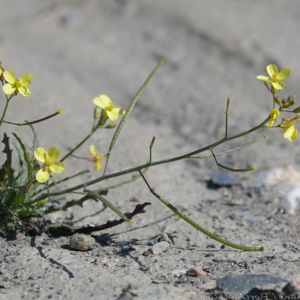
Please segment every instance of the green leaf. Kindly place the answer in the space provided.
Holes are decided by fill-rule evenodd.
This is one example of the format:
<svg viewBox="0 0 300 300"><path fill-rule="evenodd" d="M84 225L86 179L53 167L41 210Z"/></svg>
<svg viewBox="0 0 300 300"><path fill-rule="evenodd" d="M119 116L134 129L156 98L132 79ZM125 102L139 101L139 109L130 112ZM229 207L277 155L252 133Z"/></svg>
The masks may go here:
<svg viewBox="0 0 300 300"><path fill-rule="evenodd" d="M4 185L3 186L7 185L10 186L13 184L14 180L14 171L12 168L12 151L10 148L9 140L8 136L4 133L4 136L2 142L4 144L4 148L3 153L6 154L6 159L3 165L1 166L0 171L0 184Z"/></svg>
<svg viewBox="0 0 300 300"><path fill-rule="evenodd" d="M15 189L15 194L12 198L12 208L15 209L16 209L24 205L24 203L26 200L26 186L21 186L16 188Z"/></svg>
<svg viewBox="0 0 300 300"><path fill-rule="evenodd" d="M36 208L40 208L44 206L47 202L48 204L48 198L47 198L40 200L33 203L32 206Z"/></svg>
<svg viewBox="0 0 300 300"><path fill-rule="evenodd" d="M24 219L34 217L41 217L43 214L39 211L36 209L32 207L25 207L23 208L18 211L18 215L20 219Z"/></svg>
<svg viewBox="0 0 300 300"><path fill-rule="evenodd" d="M16 145L15 149L16 148L19 160L19 167L18 174L16 177L16 182L17 180L21 181L25 172L25 170L23 166L26 165L27 173L27 177L29 176L31 171L31 167L28 159L28 155L26 149L26 148L20 137L15 133L13 133L13 135L18 143L18 148Z"/></svg>

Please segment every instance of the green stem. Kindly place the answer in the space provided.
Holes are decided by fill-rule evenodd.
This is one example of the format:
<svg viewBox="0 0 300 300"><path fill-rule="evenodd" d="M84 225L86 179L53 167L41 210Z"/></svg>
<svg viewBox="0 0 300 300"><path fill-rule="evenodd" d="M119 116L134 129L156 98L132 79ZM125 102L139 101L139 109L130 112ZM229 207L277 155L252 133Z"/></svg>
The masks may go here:
<svg viewBox="0 0 300 300"><path fill-rule="evenodd" d="M96 128L94 127L90 133L80 142L64 156L60 161L62 162L70 156L80 147L92 136L95 131L96 131L97 127Z"/></svg>
<svg viewBox="0 0 300 300"><path fill-rule="evenodd" d="M6 101L4 109L2 115L0 119L0 127L2 124L7 111L9 103L13 96L12 95L8 97L6 95Z"/></svg>
<svg viewBox="0 0 300 300"><path fill-rule="evenodd" d="M230 96L228 96L226 104L225 117L225 138L227 138L228 134L228 118L229 112L230 100Z"/></svg>
<svg viewBox="0 0 300 300"><path fill-rule="evenodd" d="M239 173L244 172L255 171L256 169L257 168L253 166L246 168L234 168L221 164L217 159L217 158L212 149L210 149L211 152L216 164L217 164L217 166L226 170L233 172L237 172Z"/></svg>
<svg viewBox="0 0 300 300"><path fill-rule="evenodd" d="M76 177L83 175L90 172L89 170L84 170L69 176L65 177L60 180L52 182L48 185L48 187L52 187L62 183L70 180L75 178ZM35 196L39 194L47 189L47 187L44 187L40 189L32 194L31 197ZM33 202L35 202L34 200Z"/></svg>
<svg viewBox="0 0 300 300"><path fill-rule="evenodd" d="M216 142L204 147L188 153L170 158L152 162L148 162L141 165L124 170L102 176L91 180L86 182L87 183L80 184L64 190L48 194L49 195L42 195L37 199L41 199L45 197L55 196L65 194L83 188L108 179L128 174L151 167L159 165L173 162L188 158L192 156L200 153L214 148L226 142L237 139L253 132L264 126L264 125L269 119L269 115L268 118L258 125L248 130L232 136L225 138L223 138Z"/></svg>
<svg viewBox="0 0 300 300"><path fill-rule="evenodd" d="M114 212L121 218L126 222L132 223L130 222L132 221L115 206L105 198L105 197L98 193L94 191L86 189L87 190L84 190L90 197L97 200L97 201L101 201L104 205L108 207Z"/></svg>
<svg viewBox="0 0 300 300"><path fill-rule="evenodd" d="M191 219L185 215L180 212L177 208L164 199L159 195L155 192L149 184L141 171L138 171L149 189L150 192L164 205L180 218L201 232L210 238L222 244L230 247L236 249L244 251L263 251L267 249L263 246L261 246L255 247L242 245L231 242L224 239L220 237L209 231L200 225L196 223Z"/></svg>
<svg viewBox="0 0 300 300"><path fill-rule="evenodd" d="M54 117L58 115L59 114L61 114L60 110L58 110L54 113L39 119L32 121L28 122L26 121L23 123L17 123L3 120L3 124L4 123L12 125L21 126L31 125L42 122L49 119Z"/></svg>

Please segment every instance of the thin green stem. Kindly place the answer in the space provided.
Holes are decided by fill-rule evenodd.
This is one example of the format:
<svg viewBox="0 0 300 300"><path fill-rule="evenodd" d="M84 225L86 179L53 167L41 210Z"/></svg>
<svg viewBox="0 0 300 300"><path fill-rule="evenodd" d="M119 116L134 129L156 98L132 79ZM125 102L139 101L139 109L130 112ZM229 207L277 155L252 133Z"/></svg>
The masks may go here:
<svg viewBox="0 0 300 300"><path fill-rule="evenodd" d="M97 127L96 128L94 127L90 133L84 138L72 149L60 160L62 162L74 153L79 148L92 136L95 131L96 131Z"/></svg>
<svg viewBox="0 0 300 300"><path fill-rule="evenodd" d="M62 183L68 181L77 177L85 174L91 172L88 170L84 170L69 176L65 177L60 180L52 182L48 185L48 187L52 187ZM44 187L40 189L32 194L31 197L35 196L39 194L47 189L47 187ZM34 200L33 202L35 202Z"/></svg>
<svg viewBox="0 0 300 300"><path fill-rule="evenodd" d="M3 120L3 124L4 123L17 126L26 126L31 125L42 122L49 119L54 117L62 113L60 112L62 111L58 110L56 112L44 117L33 121L28 121L30 122L25 121L24 123L17 123Z"/></svg>
<svg viewBox="0 0 300 300"><path fill-rule="evenodd" d="M149 146L149 163L153 162L152 161L152 152L153 148L156 138L157 137L153 136L151 142Z"/></svg>
<svg viewBox="0 0 300 300"><path fill-rule="evenodd" d="M96 178L89 181L85 183L74 186L67 189L46 195L41 195L40 199L46 196L55 196L65 194L94 184L112 178L117 177L135 172L151 167L163 164L165 164L185 159L198 154L205 151L212 149L226 142L240 138L253 132L264 126L264 125L269 119L269 115L268 118L261 123L254 127L250 129L235 135L225 138L223 138L209 145L191 152L178 156L149 163L149 162L127 169Z"/></svg>
<svg viewBox="0 0 300 300"><path fill-rule="evenodd" d="M128 118L135 106L140 97L143 93L145 89L149 82L156 72L164 62L163 58L154 68L150 73L146 79L133 97L130 102L126 109L126 110L122 118L115 131L110 144L106 155L106 159L103 174L103 176L105 176L109 160L113 149Z"/></svg>
<svg viewBox="0 0 300 300"><path fill-rule="evenodd" d="M236 172L240 173L243 172L247 172L256 170L256 167L252 166L248 168L234 168L227 166L224 165L220 163L217 159L217 158L212 149L210 149L210 151L215 161L215 162L219 167L232 172Z"/></svg>
<svg viewBox="0 0 300 300"><path fill-rule="evenodd" d="M236 249L244 251L263 251L267 249L263 246L260 246L256 247L237 244L224 239L209 231L200 225L198 224L188 217L180 212L177 208L164 199L154 191L146 179L141 171L139 171L140 175L144 181L152 195L153 195L164 205L180 218L210 238L226 246Z"/></svg>
<svg viewBox="0 0 300 300"><path fill-rule="evenodd" d="M98 201L101 201L104 205L108 207L114 212L121 218L126 222L131 223L131 220L115 206L105 198L105 197L98 193L94 191L87 189L85 189L84 192L86 192L88 196L89 196L94 199Z"/></svg>
<svg viewBox="0 0 300 300"><path fill-rule="evenodd" d="M228 96L226 105L225 116L225 138L227 138L228 134L228 118L229 112L230 100L230 96Z"/></svg>
<svg viewBox="0 0 300 300"><path fill-rule="evenodd" d="M266 140L267 137L264 135L263 135L259 137L259 138L247 143L242 144L238 146L216 153L215 154L216 157L222 155L230 153L235 151L240 150L256 143L262 142L262 141ZM208 155L205 155L201 156L201 155L195 156L191 156L188 158L195 159L201 159L210 158L214 156L211 154Z"/></svg>
<svg viewBox="0 0 300 300"><path fill-rule="evenodd" d="M4 120L4 118L6 114L8 107L9 103L13 96L12 95L8 97L6 95L6 101L3 112L2 111L2 115L0 119L0 126L1 126Z"/></svg>

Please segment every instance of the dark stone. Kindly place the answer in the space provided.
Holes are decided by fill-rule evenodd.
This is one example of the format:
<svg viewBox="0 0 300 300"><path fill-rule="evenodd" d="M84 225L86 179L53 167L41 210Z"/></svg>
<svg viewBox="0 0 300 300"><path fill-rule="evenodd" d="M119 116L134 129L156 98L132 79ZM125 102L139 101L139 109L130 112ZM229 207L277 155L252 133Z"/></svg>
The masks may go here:
<svg viewBox="0 0 300 300"><path fill-rule="evenodd" d="M226 295L235 299L281 299L282 291L283 287L288 283L288 281L279 277L271 275L265 274L230 274L216 280L216 287L215 291L221 292Z"/></svg>
<svg viewBox="0 0 300 300"><path fill-rule="evenodd" d="M221 187L228 187L237 186L241 186L241 181L235 178L231 175L229 173L223 172L217 172L212 175L210 180L207 181L207 187L211 189L217 189Z"/></svg>

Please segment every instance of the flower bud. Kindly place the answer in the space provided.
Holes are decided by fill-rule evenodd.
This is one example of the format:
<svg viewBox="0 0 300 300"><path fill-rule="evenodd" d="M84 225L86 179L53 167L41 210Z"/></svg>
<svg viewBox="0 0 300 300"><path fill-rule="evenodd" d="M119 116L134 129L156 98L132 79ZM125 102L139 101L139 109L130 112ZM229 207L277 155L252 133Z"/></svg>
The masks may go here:
<svg viewBox="0 0 300 300"><path fill-rule="evenodd" d="M4 69L2 65L2 63L0 60L0 81L3 81L3 75Z"/></svg>
<svg viewBox="0 0 300 300"><path fill-rule="evenodd" d="M284 108L288 108L294 105L295 103L295 96L291 95L285 100L284 98L282 101L282 107Z"/></svg>
<svg viewBox="0 0 300 300"><path fill-rule="evenodd" d="M94 109L94 113L93 114L94 120L97 120L99 118L101 109L99 107L95 107Z"/></svg>
<svg viewBox="0 0 300 300"><path fill-rule="evenodd" d="M275 96L274 99L275 103L280 106L281 106L281 100L279 96Z"/></svg>

